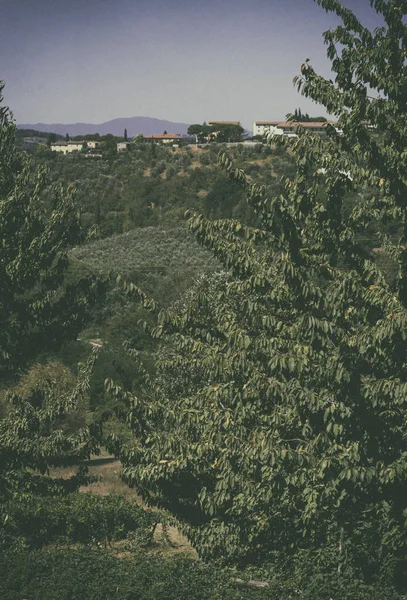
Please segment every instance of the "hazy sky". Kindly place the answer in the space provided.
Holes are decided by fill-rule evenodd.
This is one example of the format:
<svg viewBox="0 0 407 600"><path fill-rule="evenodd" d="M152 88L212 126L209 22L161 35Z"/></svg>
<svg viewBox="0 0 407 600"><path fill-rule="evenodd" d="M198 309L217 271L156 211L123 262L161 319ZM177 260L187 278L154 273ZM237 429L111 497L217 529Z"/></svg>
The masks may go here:
<svg viewBox="0 0 407 600"><path fill-rule="evenodd" d="M6 81L5 98L19 123L68 123L80 121L98 123L120 117L147 116L189 123L213 120L240 120L244 126L251 129L253 120L280 120L297 107L314 115L324 112L300 96L293 88L292 81L305 58L309 57L314 67L322 74L329 75L329 66L321 33L337 23L334 16L326 13L312 0L0 0L0 78ZM368 0L344 0L370 26L377 25Z"/></svg>

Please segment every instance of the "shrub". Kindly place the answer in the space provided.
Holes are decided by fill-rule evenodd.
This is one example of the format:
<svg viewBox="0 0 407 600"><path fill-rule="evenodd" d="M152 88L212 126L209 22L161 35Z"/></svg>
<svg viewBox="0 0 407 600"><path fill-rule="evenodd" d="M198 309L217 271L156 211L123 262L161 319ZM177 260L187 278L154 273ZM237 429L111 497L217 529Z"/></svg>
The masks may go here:
<svg viewBox="0 0 407 600"><path fill-rule="evenodd" d="M310 593L293 589L292 581L287 580L283 588L272 584L266 589L237 588L231 576L212 565L206 565L183 556L169 558L161 556L148 556L140 554L119 558L101 550L81 550L52 551L0 556L0 597L4 600L105 600L294 600L328 600L332 598L339 600L401 600L398 596L384 590L364 590L350 586L346 592L332 597L328 581L308 581Z"/></svg>
<svg viewBox="0 0 407 600"><path fill-rule="evenodd" d="M63 498L29 495L11 501L2 508L7 515L6 521L0 532L0 549L39 549L48 544L66 545L74 543L92 545L124 539L130 534L137 533L138 538L148 540L151 536L160 517L159 513L146 510L140 506L119 496L111 495L104 497L94 495L90 493L73 493Z"/></svg>

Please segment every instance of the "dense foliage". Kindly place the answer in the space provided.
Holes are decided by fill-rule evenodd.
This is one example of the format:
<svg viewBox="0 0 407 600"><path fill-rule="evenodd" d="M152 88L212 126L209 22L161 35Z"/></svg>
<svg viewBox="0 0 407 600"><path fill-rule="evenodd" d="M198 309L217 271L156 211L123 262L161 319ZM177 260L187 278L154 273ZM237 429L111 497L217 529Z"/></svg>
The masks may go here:
<svg viewBox="0 0 407 600"><path fill-rule="evenodd" d="M129 555L119 558L102 551L69 550L2 556L0 560L0 595L3 600L53 600L57 597L61 600L106 600L114 599L121 600L252 600L277 600L278 595L261 590L239 589L214 566L210 566L184 557L167 558L162 556Z"/></svg>
<svg viewBox="0 0 407 600"><path fill-rule="evenodd" d="M192 216L189 226L231 273L201 280L184 301L160 313L152 336L165 339L157 364L158 376L151 378L146 371L144 392L136 397L122 393L130 405L129 418L137 442L121 449L127 480L140 488L149 500L167 507L180 518L188 535L203 556L239 563L273 564L276 568L323 574L328 558L334 565L326 592L343 599L354 580L383 591L387 585L405 586L407 572L406 497L407 300L406 103L407 4L402 0L372 2L387 26L371 32L335 0L317 0L322 7L337 14L344 24L324 34L336 81L318 76L306 60L296 81L299 90L336 117L340 130L328 126L326 140L298 128L299 138L290 145L297 169L280 196L270 196L266 187L254 183L224 154L220 160L232 178L241 185L261 225L252 228L235 220L208 221L200 214ZM381 251L389 254L396 267L396 276L391 282L371 251L358 239L370 227ZM381 226L391 224L401 237L393 240ZM381 135L380 141L361 122L369 121ZM345 202L350 192L355 200L349 208Z"/></svg>
<svg viewBox="0 0 407 600"><path fill-rule="evenodd" d="M88 417L88 386L97 352L88 351L86 360L80 365L76 376L58 362L44 361L67 340L75 338L89 318L91 309L106 287L99 277L88 275L68 284L65 278L68 266L67 252L71 244L78 241L81 233L72 191L66 191L60 186L54 186L47 199L52 206L52 213L42 206L46 183L44 169L34 170L30 160L15 150L15 127L8 109L0 106L0 209L1 255L0 272L1 292L0 373L2 378L0 392L0 536L3 543L8 537L7 529L13 521L11 512L18 511L19 502L38 501L42 495L62 495L75 490L86 481L86 462L92 453L98 452L101 439L101 425ZM60 480L44 476L50 467L75 466L71 478Z"/></svg>
<svg viewBox="0 0 407 600"><path fill-rule="evenodd" d="M219 123L208 125L206 123L202 124L191 124L188 129L188 134L195 137L199 143L206 143L215 141L218 142L241 142L244 131L240 124L232 123L228 123Z"/></svg>
<svg viewBox="0 0 407 600"><path fill-rule="evenodd" d="M95 351L86 363L82 364L77 377L72 379L64 368L57 364L52 364L47 367L34 366L20 384L5 395L2 402L6 414L0 420L0 499L2 504L0 510L0 519L7 519L7 500L18 499L23 494L59 494L76 489L87 480L85 463L93 452L97 452L101 438L100 424L87 421L86 416L87 391L95 357ZM61 481L43 477L50 467L73 466L78 467L70 479Z"/></svg>
<svg viewBox="0 0 407 600"><path fill-rule="evenodd" d="M407 369L407 179L407 33L405 0L371 0L386 25L371 32L335 0L316 0L320 6L342 18L343 25L324 33L335 81L318 76L307 59L295 81L302 94L321 104L338 122L323 139L299 127L297 140L271 139L267 149L209 145L207 150L170 149L140 142L121 156L112 152L102 157L57 156L42 147L31 162L14 150L15 129L8 110L0 107L0 229L2 233L0 368L10 381L0 395L0 544L7 551L0 561L0 591L3 598L214 598L301 598L305 600L397 600L407 589L407 452L406 429ZM138 544L131 546L132 557L94 550L49 551L27 554L21 551L53 544L95 544L122 540L128 533L150 541L159 516L115 497L101 498L76 493L86 480L86 463L102 442L121 457L125 478L150 504L169 509L202 557L232 569L221 572L198 561L141 557ZM46 354L68 355L66 340L83 351L91 343L102 348L97 386L90 384L96 352L74 372L57 362L32 364ZM93 306L104 287L95 273L108 271L125 276L98 311ZM268 578L269 586L261 590L240 589L231 581L243 566L248 576ZM72 265L68 271L68 248L82 236L80 222L96 237L121 234L71 251ZM187 208L192 210L189 227L214 258L194 246L178 223ZM48 469L57 466L76 466L70 479L48 477ZM91 313L98 329L85 333L85 343L75 340ZM83 212L79 219L72 192L60 184L76 183ZM118 347L126 334L131 346L127 358ZM99 382L108 376L106 390L113 400L108 406ZM224 173L214 176L217 151ZM131 298L142 299L141 306L131 313ZM50 179L36 165L45 162L49 165ZM33 365L19 381L16 374Z"/></svg>
<svg viewBox="0 0 407 600"><path fill-rule="evenodd" d="M3 509L9 517L0 533L0 546L3 552L7 550L15 552L25 550L40 549L51 544L59 546L78 544L93 546L110 543L137 535L141 544L150 542L156 526L160 519L160 513L149 511L134 502L130 502L116 496L97 496L90 493L72 493L66 496L26 495L17 501L13 500L6 504Z"/></svg>
<svg viewBox="0 0 407 600"><path fill-rule="evenodd" d="M254 214L245 201L243 192L238 185L228 181L227 176L217 168L217 155L221 145L215 144L200 148L185 147L176 149L168 148L155 143L141 142L133 145L129 151L101 157L88 157L79 153L63 155L46 150L37 153L34 157L35 164L47 164L52 183L75 184L77 201L82 210L81 221L83 226L89 228L100 237L106 237L136 228L160 225L167 227L179 223L188 207L198 209L211 218L235 217L248 222L254 221ZM238 164L247 168L254 180L273 186L276 193L283 189L278 179L292 168L292 161L289 154L279 150L279 155L273 155L272 149L260 145L252 147L239 145L230 149ZM265 169L272 161L273 169Z"/></svg>
<svg viewBox="0 0 407 600"><path fill-rule="evenodd" d="M103 289L103 283L93 275L87 275L71 285L64 285L64 277L68 266L67 249L80 239L81 233L72 189L66 190L60 185L54 185L49 191L49 211L44 211L42 196L47 186L45 169L32 170L31 162L15 149L15 126L6 107L0 106L0 227L1 249L0 276L1 287L0 300L0 375L13 374L42 352L55 350L67 339L77 335L90 317L89 309L98 299ZM0 84L0 103L2 98Z"/></svg>

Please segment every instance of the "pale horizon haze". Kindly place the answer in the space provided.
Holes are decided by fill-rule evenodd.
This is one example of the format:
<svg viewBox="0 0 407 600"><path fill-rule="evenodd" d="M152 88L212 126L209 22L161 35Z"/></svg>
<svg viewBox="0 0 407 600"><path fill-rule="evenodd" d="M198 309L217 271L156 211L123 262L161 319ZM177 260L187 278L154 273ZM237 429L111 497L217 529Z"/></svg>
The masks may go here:
<svg viewBox="0 0 407 600"><path fill-rule="evenodd" d="M280 120L296 108L314 115L326 115L323 109L302 97L294 88L292 81L306 58L310 59L315 69L324 76L331 76L322 32L340 23L337 18L321 9L314 0L210 0L206 1L188 0L0 0L0 79L6 82L4 96L18 123L66 123L85 122L98 124L115 118L144 116L186 123L200 123L210 120L239 120L245 128L251 129L254 120ZM367 0L349 0L345 3L371 29L379 24Z"/></svg>

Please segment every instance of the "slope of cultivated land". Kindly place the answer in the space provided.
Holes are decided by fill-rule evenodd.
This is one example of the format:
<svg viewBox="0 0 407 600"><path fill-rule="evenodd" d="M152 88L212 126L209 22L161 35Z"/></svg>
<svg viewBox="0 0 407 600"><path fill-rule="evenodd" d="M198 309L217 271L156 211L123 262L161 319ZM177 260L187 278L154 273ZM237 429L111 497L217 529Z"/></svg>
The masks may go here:
<svg viewBox="0 0 407 600"><path fill-rule="evenodd" d="M84 246L78 247L71 251L71 258L83 262L97 270L110 271L122 274L129 274L135 271L146 272L153 272L160 271L165 272L183 269L192 269L198 272L219 268L219 264L213 258L209 252L199 246L194 237L182 227L166 229L154 227L149 227L134 230L90 243Z"/></svg>
<svg viewBox="0 0 407 600"><path fill-rule="evenodd" d="M177 227L166 229L155 227L141 228L90 243L72 250L73 268L77 271L90 269L96 271L111 272L122 275L135 282L155 298L164 298L169 301L179 297L192 282L200 274L221 269L221 265L214 259L208 251L199 246L194 237L183 227Z"/></svg>

